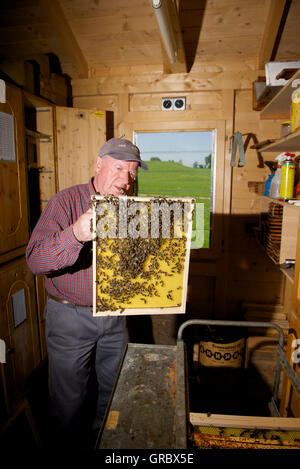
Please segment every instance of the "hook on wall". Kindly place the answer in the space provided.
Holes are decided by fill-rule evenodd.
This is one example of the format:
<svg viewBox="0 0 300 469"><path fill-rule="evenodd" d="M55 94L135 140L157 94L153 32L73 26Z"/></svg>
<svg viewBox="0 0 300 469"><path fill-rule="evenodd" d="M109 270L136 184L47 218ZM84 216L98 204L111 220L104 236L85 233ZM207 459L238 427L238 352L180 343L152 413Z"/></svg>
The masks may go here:
<svg viewBox="0 0 300 469"><path fill-rule="evenodd" d="M245 166L245 154L249 145L251 138L256 146L258 144L258 140L255 134L251 133L247 133L243 134L240 132L235 132L229 139L229 150L231 153L231 166L234 167L235 163L237 147L239 147L239 159L238 166L240 167ZM264 165L264 161L261 152L260 153L256 147L256 151L258 159L258 167L263 169ZM247 136L245 142L243 142L243 136Z"/></svg>

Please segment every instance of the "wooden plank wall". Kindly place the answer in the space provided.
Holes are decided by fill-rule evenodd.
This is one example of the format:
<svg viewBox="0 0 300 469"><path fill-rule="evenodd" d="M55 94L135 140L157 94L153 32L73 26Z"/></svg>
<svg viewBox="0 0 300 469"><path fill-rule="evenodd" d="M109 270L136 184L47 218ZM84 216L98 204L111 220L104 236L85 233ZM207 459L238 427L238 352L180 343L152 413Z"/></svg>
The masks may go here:
<svg viewBox="0 0 300 469"><path fill-rule="evenodd" d="M73 88L74 106L95 109L106 109L114 112L115 136L123 134L131 140L134 130L201 130L200 125L208 121L224 123L226 135L225 148L221 156L224 165L222 223L219 227L218 238L221 247L219 255L210 256L192 253L190 272L188 299L193 317L216 317L239 318L241 314L241 302L270 303L282 303L284 283L281 274L262 252L250 234L250 225L257 222L260 206L257 194L249 192L248 181L264 181L269 171L266 167L260 169L256 152L248 148L246 155L246 166L242 168L231 168L228 141L233 132L254 133L259 141L276 136L279 128L278 123L271 121L260 121L258 112L252 111L252 83L259 73L253 68L245 66L238 72L234 63L232 66L220 71L205 71L197 73L164 75L158 70L148 73L146 69L139 68L139 75L127 69L111 70L105 75L88 79L74 79L72 84ZM186 96L186 110L182 112L161 112L161 98L166 96ZM271 159L273 155L269 155L264 159Z"/></svg>
<svg viewBox="0 0 300 469"><path fill-rule="evenodd" d="M231 204L230 237L228 247L231 269L229 268L228 297L232 310L243 299L248 298L248 302L276 304L283 301L283 291L284 281L279 270L267 256L263 250L258 248L255 241L249 231L253 223L257 223L257 215L261 209L261 200L255 193L249 191L248 183L255 181L263 182L269 173L268 167L260 168L260 160L256 151L249 148L254 142L251 138L245 157L246 163L244 167L238 167L236 157L236 165L232 171L232 188ZM249 132L255 134L258 140L262 141L267 138L274 138L279 137L279 124L273 121L261 121L258 112L252 111L252 96L249 90L236 90L234 121L236 131L242 132L244 142ZM272 160L277 154L266 153L262 154L263 160Z"/></svg>

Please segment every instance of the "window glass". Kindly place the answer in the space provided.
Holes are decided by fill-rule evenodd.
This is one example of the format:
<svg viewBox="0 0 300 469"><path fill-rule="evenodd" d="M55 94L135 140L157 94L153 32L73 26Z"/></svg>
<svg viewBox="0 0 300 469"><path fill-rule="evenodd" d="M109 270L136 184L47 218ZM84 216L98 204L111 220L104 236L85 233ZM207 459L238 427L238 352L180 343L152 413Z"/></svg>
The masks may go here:
<svg viewBox="0 0 300 469"><path fill-rule="evenodd" d="M213 189L214 135L214 131L189 132L151 132L135 134L135 142L139 147L142 159L147 163L149 171L140 170L138 180L138 196L145 196L194 197L199 208L204 208L204 222L203 227L204 231L203 242L197 247L209 248L211 235L211 213L213 209ZM196 222L196 217L194 217L194 225Z"/></svg>

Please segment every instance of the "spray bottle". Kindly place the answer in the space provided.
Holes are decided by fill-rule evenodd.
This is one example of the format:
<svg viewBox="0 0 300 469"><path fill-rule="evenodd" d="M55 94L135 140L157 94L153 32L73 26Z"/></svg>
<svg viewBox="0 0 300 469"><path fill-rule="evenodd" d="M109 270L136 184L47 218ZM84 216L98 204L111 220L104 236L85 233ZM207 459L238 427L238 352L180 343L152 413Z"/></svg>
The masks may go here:
<svg viewBox="0 0 300 469"><path fill-rule="evenodd" d="M277 164L273 161L264 161L264 164L270 169L271 173L265 182L264 187L264 191L263 195L265 196L269 196L270 194L270 189L272 180L275 174Z"/></svg>
<svg viewBox="0 0 300 469"><path fill-rule="evenodd" d="M291 154L289 153L281 153L274 159L277 160L277 168L275 172L275 174L271 182L270 191L270 197L275 198L280 198L281 175L281 166L283 161L287 156L291 156Z"/></svg>
<svg viewBox="0 0 300 469"><path fill-rule="evenodd" d="M280 197L286 199L293 198L294 191L295 171L295 165L294 158L295 154L285 153L286 156L282 162L281 167L281 180L280 193Z"/></svg>

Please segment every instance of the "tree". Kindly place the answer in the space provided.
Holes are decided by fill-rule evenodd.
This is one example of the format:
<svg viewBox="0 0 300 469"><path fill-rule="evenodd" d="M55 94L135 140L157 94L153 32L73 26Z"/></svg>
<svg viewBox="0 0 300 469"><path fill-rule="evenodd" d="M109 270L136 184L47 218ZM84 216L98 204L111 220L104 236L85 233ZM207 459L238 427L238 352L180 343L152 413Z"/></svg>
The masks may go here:
<svg viewBox="0 0 300 469"><path fill-rule="evenodd" d="M210 154L206 157L205 158L205 167L207 168L211 168L211 154Z"/></svg>
<svg viewBox="0 0 300 469"><path fill-rule="evenodd" d="M198 168L198 162L194 162L193 164L193 168Z"/></svg>
<svg viewBox="0 0 300 469"><path fill-rule="evenodd" d="M159 157L152 157L151 156L150 161L161 161Z"/></svg>

